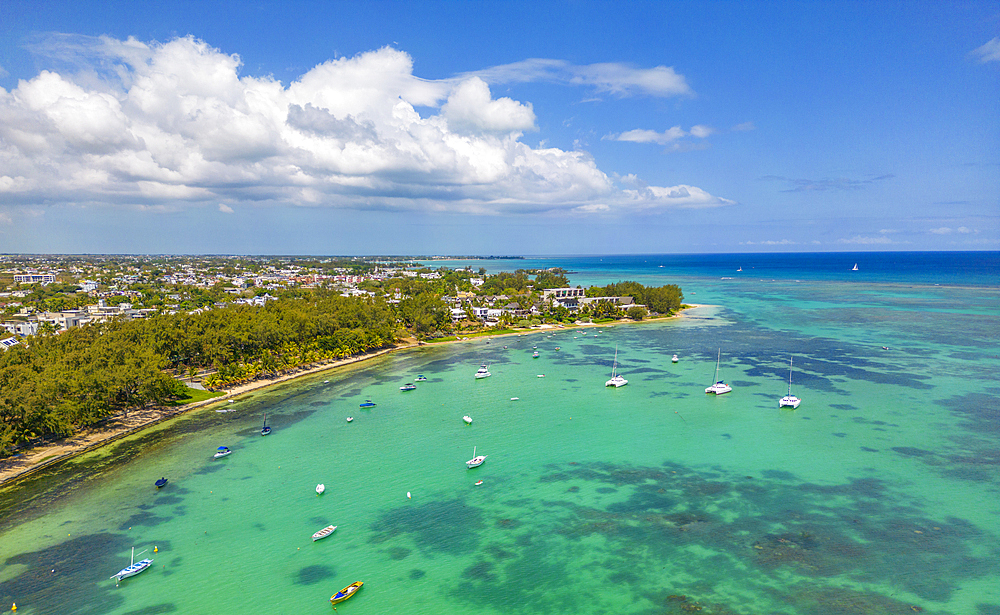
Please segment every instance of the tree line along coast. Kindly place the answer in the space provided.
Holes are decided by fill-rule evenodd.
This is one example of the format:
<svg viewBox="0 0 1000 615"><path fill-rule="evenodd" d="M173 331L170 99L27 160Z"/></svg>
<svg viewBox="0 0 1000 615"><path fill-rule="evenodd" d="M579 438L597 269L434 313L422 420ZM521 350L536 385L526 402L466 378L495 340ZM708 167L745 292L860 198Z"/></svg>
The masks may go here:
<svg viewBox="0 0 1000 615"><path fill-rule="evenodd" d="M129 411L153 405L184 404L206 394L189 387L186 380L212 391L275 376L301 367L351 357L377 349L389 348L405 338L428 342L528 328L545 324L564 324L671 315L682 307L683 293L678 286L647 287L634 282L622 282L601 287L573 288L562 269L524 270L487 275L485 270L393 266L392 275L374 275L380 268L371 262L339 280L266 289L271 300L260 302L215 301L193 309L160 307L137 316L125 313L71 327L47 327L31 335L17 336L1 331L6 350L0 351L0 457L40 441L65 437ZM64 303L85 303L75 284L57 281L59 291L41 285L21 294L17 312L6 306L8 317L31 315L31 296L50 302L53 294L65 294ZM151 280L141 278L123 286L141 299L146 293L191 298L213 289L175 284L150 292ZM245 288L234 297L253 296L257 289ZM6 288L26 288L23 282Z"/></svg>

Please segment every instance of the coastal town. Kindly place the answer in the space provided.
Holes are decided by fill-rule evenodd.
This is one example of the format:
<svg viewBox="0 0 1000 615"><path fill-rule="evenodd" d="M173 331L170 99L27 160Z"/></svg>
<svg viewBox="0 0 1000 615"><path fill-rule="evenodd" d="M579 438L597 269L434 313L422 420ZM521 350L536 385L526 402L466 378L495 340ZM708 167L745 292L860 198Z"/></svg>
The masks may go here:
<svg viewBox="0 0 1000 615"><path fill-rule="evenodd" d="M355 257L331 259L240 257L127 256L20 256L0 255L0 347L9 347L32 335L56 333L91 323L117 318L140 319L183 312L191 314L238 305L260 306L280 298L299 296L317 289L334 292L344 297L377 297L395 305L424 292L433 292L441 302L433 306L442 329L465 331L514 325L528 326L575 320L577 316L603 318L624 316L641 320L651 311L630 296L611 296L569 285L567 277L558 269L489 276L484 268L432 269L410 261Z"/></svg>

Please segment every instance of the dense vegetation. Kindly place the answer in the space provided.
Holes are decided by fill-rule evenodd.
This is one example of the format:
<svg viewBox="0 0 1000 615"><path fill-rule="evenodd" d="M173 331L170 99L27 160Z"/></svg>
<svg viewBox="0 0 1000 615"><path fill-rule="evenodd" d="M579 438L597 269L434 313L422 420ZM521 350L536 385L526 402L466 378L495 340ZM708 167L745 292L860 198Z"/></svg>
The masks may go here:
<svg viewBox="0 0 1000 615"><path fill-rule="evenodd" d="M271 302L262 307L236 306L193 314L160 315L147 320L113 321L75 328L58 335L34 335L29 342L0 353L0 453L11 446L44 435L68 436L81 426L92 425L113 414L152 403L162 403L183 394L186 388L165 369L193 373L209 367L215 371L204 378L205 386L218 387L241 382L303 364L349 356L393 343L398 329L396 312L382 300L346 298L321 291L310 297Z"/></svg>

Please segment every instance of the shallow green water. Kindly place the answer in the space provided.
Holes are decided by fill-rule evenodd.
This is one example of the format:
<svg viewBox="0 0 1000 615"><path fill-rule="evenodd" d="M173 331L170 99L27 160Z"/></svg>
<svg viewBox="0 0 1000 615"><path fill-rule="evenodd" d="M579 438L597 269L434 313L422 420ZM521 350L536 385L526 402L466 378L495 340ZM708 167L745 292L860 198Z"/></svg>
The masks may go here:
<svg viewBox="0 0 1000 615"><path fill-rule="evenodd" d="M0 496L0 600L18 603L18 613L305 613L330 611L329 595L357 579L366 585L339 613L683 613L700 605L702 613L914 613L1000 613L1000 414L996 333L1000 328L997 288L691 278L681 282L689 301L713 304L672 322L570 330L419 349L296 383L234 403L232 413L201 412L74 461ZM154 558L154 568L117 586L108 577L128 563L131 546ZM795 355L793 391L804 400L797 411L778 410L776 401L786 392L788 355ZM735 390L722 398L705 396L721 346L721 375ZM627 388L605 390L616 345ZM329 523L340 526L332 537L313 544L310 535ZM480 469L465 469L474 447L489 458ZM430 378L411 393L398 390L419 373ZM493 377L477 381L472 376L480 362L489 362ZM234 449L225 460L210 459L219 444ZM258 435L265 410L274 433ZM171 483L158 493L151 484L162 475ZM357 406L368 396L379 405L368 411Z"/></svg>

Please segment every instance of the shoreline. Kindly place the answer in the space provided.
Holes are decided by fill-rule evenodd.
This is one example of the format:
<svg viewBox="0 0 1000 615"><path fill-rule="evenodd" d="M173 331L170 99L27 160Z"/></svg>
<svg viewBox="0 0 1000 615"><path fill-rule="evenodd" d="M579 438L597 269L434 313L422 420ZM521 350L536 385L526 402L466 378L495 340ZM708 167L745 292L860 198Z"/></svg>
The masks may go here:
<svg viewBox="0 0 1000 615"><path fill-rule="evenodd" d="M416 341L405 337L398 345L310 367L297 368L272 379L261 379L225 390L223 396L175 407L154 406L131 411L126 415L112 416L107 424L98 428L87 428L64 439L30 448L19 454L0 460L0 488L10 487L29 478L38 471L89 451L100 448L115 441L191 411L223 403L250 392L277 386L296 379L371 359L393 352L426 346L442 345L513 336L555 331L566 331L577 328L610 326L670 321L682 317L687 310L706 306L699 304L685 304L689 307L680 310L672 316L638 321L623 319L605 323L583 323L561 328L556 326L492 335L487 334L434 343Z"/></svg>

